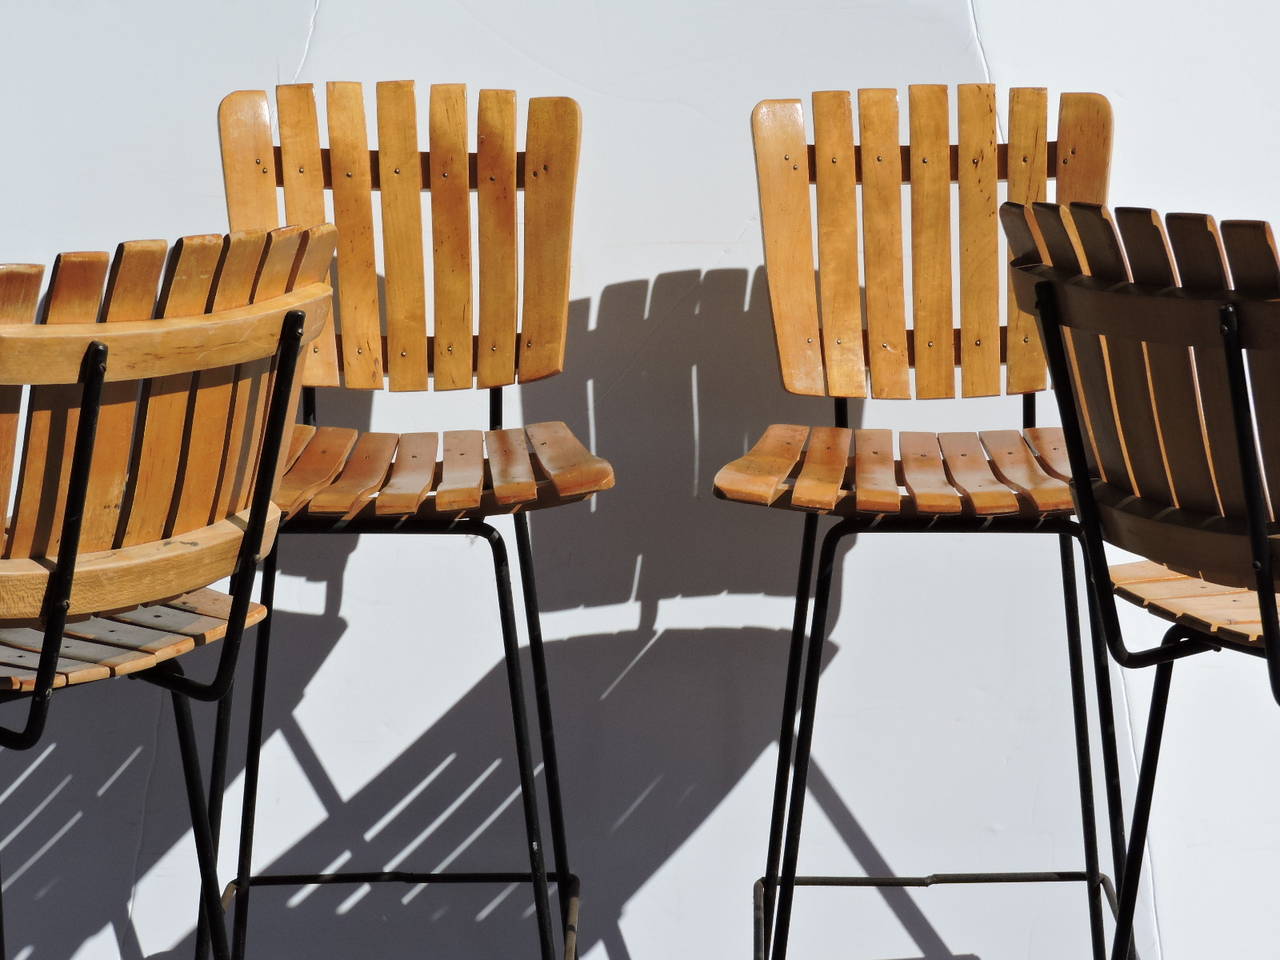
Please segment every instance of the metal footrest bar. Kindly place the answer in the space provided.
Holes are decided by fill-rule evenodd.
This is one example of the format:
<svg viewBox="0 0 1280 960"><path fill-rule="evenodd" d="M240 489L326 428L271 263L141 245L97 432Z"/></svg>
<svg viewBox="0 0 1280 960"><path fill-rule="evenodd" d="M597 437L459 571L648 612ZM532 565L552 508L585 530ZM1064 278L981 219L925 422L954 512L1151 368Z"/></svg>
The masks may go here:
<svg viewBox="0 0 1280 960"><path fill-rule="evenodd" d="M375 871L371 872L350 872L315 874L262 874L249 877L250 886L295 886L333 884L393 882L408 883L507 883L534 882L532 872L446 872ZM554 871L546 873L547 881L558 882L558 877ZM571 874L568 883L576 887L579 878Z"/></svg>

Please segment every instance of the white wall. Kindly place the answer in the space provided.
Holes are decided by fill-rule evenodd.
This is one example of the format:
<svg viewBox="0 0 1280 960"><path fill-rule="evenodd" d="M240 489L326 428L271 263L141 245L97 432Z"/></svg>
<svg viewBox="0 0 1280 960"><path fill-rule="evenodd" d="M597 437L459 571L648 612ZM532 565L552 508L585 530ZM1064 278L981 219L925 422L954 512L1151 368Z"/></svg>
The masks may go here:
<svg viewBox="0 0 1280 960"><path fill-rule="evenodd" d="M1266 218L1280 213L1269 173L1280 130L1258 106L1276 92L1269 41L1280 15L1252 3L1077 4L1036 9L1007 0L815 3L454 3L21 4L4 5L3 261L49 259L58 249L109 249L117 240L224 229L214 112L224 92L296 80L416 78L579 98L585 117L568 374L510 400L510 415L569 419L619 470L615 492L534 521L576 866L584 881L583 954L591 960L748 956L751 882L761 871L799 520L711 499L712 474L769 421L826 418L827 406L785 397L776 385L766 308L754 275L761 261L747 114L756 100L824 89L983 80L1105 92L1117 111L1114 202ZM1049 539L863 537L848 554L825 676L801 869L806 872L1077 868L1081 860L1055 546ZM405 868L520 866L520 825L487 557L479 544L382 539L287 542L259 829L259 866L283 870L376 869L405 855ZM189 954L196 885L167 704L152 688L113 682L58 699L49 738L32 753L0 757L0 835L11 956L135 959ZM1270 740L1278 724L1258 663L1221 655L1178 667L1153 830L1154 898L1145 896L1138 937L1142 957L1270 956L1277 932L1268 871L1280 834ZM1077 958L1088 948L1078 887L940 888L914 895L805 890L797 904L794 956ZM430 888L402 903L406 889L256 894L252 945L257 956L532 956L526 893ZM332 417L391 430L479 423L481 398L381 397L321 403ZM865 406L863 423L941 428L1016 423L1015 401ZM1150 675L1125 677L1126 707L1140 733ZM1154 642L1158 625L1130 615L1132 641ZM235 833L239 779L228 793L227 835Z"/></svg>

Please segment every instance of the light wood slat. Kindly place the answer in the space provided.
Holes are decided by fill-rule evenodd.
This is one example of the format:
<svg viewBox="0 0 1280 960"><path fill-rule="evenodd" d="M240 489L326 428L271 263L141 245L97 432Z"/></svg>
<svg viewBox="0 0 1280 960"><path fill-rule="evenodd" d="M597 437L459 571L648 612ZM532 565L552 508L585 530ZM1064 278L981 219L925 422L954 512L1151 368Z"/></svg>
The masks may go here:
<svg viewBox="0 0 1280 960"><path fill-rule="evenodd" d="M491 488L497 503L504 505L524 503L538 499L536 482L523 428L485 432L485 444L491 479Z"/></svg>
<svg viewBox="0 0 1280 960"><path fill-rule="evenodd" d="M1144 602L1177 599L1200 596L1215 596L1251 593L1247 588L1225 586L1189 576L1179 576L1175 578L1136 583L1124 589L1124 598Z"/></svg>
<svg viewBox="0 0 1280 960"><path fill-rule="evenodd" d="M1081 274L1083 270L1077 249L1066 219L1066 208L1055 203L1034 203L1032 207L1032 213L1050 262L1057 273L1067 278L1072 278Z"/></svg>
<svg viewBox="0 0 1280 960"><path fill-rule="evenodd" d="M827 392L833 396L862 397L867 396L866 365L863 349L863 330L857 232L858 223L856 154L854 145L851 94L846 90L813 93L814 150L818 158L816 178L819 275L822 342Z"/></svg>
<svg viewBox="0 0 1280 960"><path fill-rule="evenodd" d="M325 187L316 105L312 84L285 84L277 86L276 93L286 222L297 225L313 225L326 222ZM309 346L304 353L300 374L302 383L309 386L338 386L340 382L335 329L331 323Z"/></svg>
<svg viewBox="0 0 1280 960"><path fill-rule="evenodd" d="M944 469L938 439L934 433L903 431L899 436L903 480L919 514L958 514L962 512L963 504L959 493L952 484Z"/></svg>
<svg viewBox="0 0 1280 960"><path fill-rule="evenodd" d="M358 431L349 428L319 427L311 440L279 484L274 500L287 517L302 509L317 492L330 484L341 470L358 438Z"/></svg>
<svg viewBox="0 0 1280 960"><path fill-rule="evenodd" d="M431 492L436 472L436 456L438 445L438 436L435 432L402 434L396 452L396 458L392 466L390 477L375 500L375 511L377 515L414 515Z"/></svg>
<svg viewBox="0 0 1280 960"><path fill-rule="evenodd" d="M1145 346L1164 458L1168 468L1174 504L1182 508L1207 513L1217 512L1218 505L1202 432L1190 351L1186 347L1148 341ZM1159 216L1149 209L1119 207L1115 212L1116 224L1122 238L1133 281L1137 284L1159 289L1171 286L1175 279L1173 257Z"/></svg>
<svg viewBox="0 0 1280 960"><path fill-rule="evenodd" d="M1260 619L1257 597L1251 590L1243 592L1216 594L1162 599L1148 603L1147 609L1200 629L1215 632L1221 627L1259 623Z"/></svg>
<svg viewBox="0 0 1280 960"><path fill-rule="evenodd" d="M176 634L97 617L68 624L64 632L67 636L85 639L129 650L134 650L152 657L155 662L160 662L194 649L195 644L192 638Z"/></svg>
<svg viewBox="0 0 1280 960"><path fill-rule="evenodd" d="M1122 431L1122 441L1137 494L1157 502L1172 505L1172 492L1154 405L1144 344L1135 339L1114 336L1105 342L1105 354L1117 422ZM1091 277L1103 284L1126 284L1130 278L1118 235L1107 209L1097 204L1072 203L1070 211Z"/></svg>
<svg viewBox="0 0 1280 960"><path fill-rule="evenodd" d="M338 478L311 498L307 508L310 513L353 516L377 494L388 475L399 438L397 434L383 433L361 433Z"/></svg>
<svg viewBox="0 0 1280 960"><path fill-rule="evenodd" d="M158 661L155 656L135 650L113 646L71 636L64 636L61 641L60 652L62 659L105 668L107 676L123 676L154 665ZM26 628L0 629L0 660L11 650L24 650L34 654L37 660L42 649L44 635L42 630Z"/></svg>
<svg viewBox="0 0 1280 960"><path fill-rule="evenodd" d="M7 557L52 556L58 547L76 430L79 422L80 387L74 385L34 386L30 392L22 464L7 552ZM60 253L54 264L44 306L44 324L95 322L98 318L109 262L106 252Z"/></svg>
<svg viewBox="0 0 1280 960"><path fill-rule="evenodd" d="M854 434L855 507L858 512L876 514L897 512L900 508L901 500L896 474L892 431L881 429L857 429Z"/></svg>
<svg viewBox="0 0 1280 960"><path fill-rule="evenodd" d="M111 614L110 619L123 623L137 625L190 637L198 646L225 636L226 620L171 607L158 605L148 605L131 610Z"/></svg>
<svg viewBox="0 0 1280 960"><path fill-rule="evenodd" d="M127 481L138 403L139 385L135 380L104 383L94 455L86 497L79 549L86 552L112 547L116 538ZM157 295L169 245L160 239L124 242L118 246L108 278L102 313L104 322L125 322L151 319L155 314Z"/></svg>
<svg viewBox="0 0 1280 960"><path fill-rule="evenodd" d="M1161 564L1150 561L1139 561L1110 567L1110 574L1113 584L1117 586L1166 580L1178 580L1185 579L1185 575L1171 570Z"/></svg>
<svg viewBox="0 0 1280 960"><path fill-rule="evenodd" d="M337 258L341 297L338 321L341 325L344 382L347 387L378 389L383 386L380 318L373 234L370 163L363 96L361 84L352 82L329 82L327 89L327 113L333 186L334 221L338 231Z"/></svg>
<svg viewBox="0 0 1280 960"><path fill-rule="evenodd" d="M1225 360L1223 350L1198 348L1193 351L1196 379L1198 384L1203 429L1220 510L1224 515L1242 517L1246 511ZM1216 225L1211 217L1193 214L1171 214L1166 217L1166 225L1182 288L1193 294L1211 294L1228 289L1226 262Z"/></svg>
<svg viewBox="0 0 1280 960"><path fill-rule="evenodd" d="M477 165L479 305L479 336L476 364L476 386L483 388L515 383L518 302L517 291L517 188L516 95L511 90L481 90L479 95Z"/></svg>
<svg viewBox="0 0 1280 960"><path fill-rule="evenodd" d="M1042 264L1048 260L1047 251L1043 249L1043 242L1038 237L1038 227L1034 224L1031 206L1012 202L1007 202L1000 207L1000 218L1009 247L1010 259L1020 261L1026 264Z"/></svg>
<svg viewBox="0 0 1280 960"><path fill-rule="evenodd" d="M1019 506L1016 496L993 473L977 435L973 433L948 432L940 434L938 438L947 472L954 485L966 499L977 515L1009 514L1018 512Z"/></svg>
<svg viewBox="0 0 1280 960"><path fill-rule="evenodd" d="M610 488L614 485L614 474L610 464L592 453L578 441L565 423L559 420L526 425L525 429L530 441L530 447L543 471L550 479L557 493L564 499Z"/></svg>
<svg viewBox="0 0 1280 960"><path fill-rule="evenodd" d="M770 426L746 455L722 467L715 477L714 487L728 498L743 502L770 505L785 492L787 478L800 460L809 431L807 426L776 424Z"/></svg>
<svg viewBox="0 0 1280 960"><path fill-rule="evenodd" d="M533 98L529 104L526 140L526 166L523 251L524 275L518 378L523 382L538 379L563 371L568 308L573 216L581 135L581 112L577 102L569 98Z"/></svg>
<svg viewBox="0 0 1280 960"><path fill-rule="evenodd" d="M961 387L963 396L991 396L1001 392L999 332L999 277L997 207L997 185L995 91L993 84L959 84L957 91L959 130L959 244L961 339Z"/></svg>
<svg viewBox="0 0 1280 960"><path fill-rule="evenodd" d="M473 359L472 354L472 278L468 173L467 122L465 87L459 83L431 86L429 117L431 161L431 205L434 311L434 385L437 390L461 389L472 386Z"/></svg>
<svg viewBox="0 0 1280 960"><path fill-rule="evenodd" d="M1063 204L1077 201L1106 204L1112 144L1112 117L1110 105L1105 97L1094 93L1067 93L1062 95L1059 108L1055 200Z"/></svg>
<svg viewBox="0 0 1280 960"><path fill-rule="evenodd" d="M422 219L422 172L418 145L416 100L413 81L380 82L377 86L379 165L384 262L388 384L391 390L421 390L429 387ZM432 208L439 202L439 196L432 195Z"/></svg>
<svg viewBox="0 0 1280 960"><path fill-rule="evenodd" d="M1017 430L997 430L980 432L979 437L989 457L993 471L1001 481L1025 495L1041 513L1073 510L1073 502L1069 488L1063 481L1051 476L1043 470Z"/></svg>
<svg viewBox="0 0 1280 960"><path fill-rule="evenodd" d="M1231 271L1233 287L1238 294L1249 298L1272 299L1280 297L1280 260L1270 225L1261 221L1225 221L1220 226L1220 234ZM1280 371L1277 367L1277 354L1273 351L1249 350L1246 355L1249 372L1249 385L1252 393L1255 427L1259 441L1261 461L1266 479L1272 520L1280 513L1280 414Z"/></svg>
<svg viewBox="0 0 1280 960"><path fill-rule="evenodd" d="M218 112L224 182L230 230L270 229L279 225L274 155L269 107L266 93L262 91L237 91L224 98Z"/></svg>
<svg viewBox="0 0 1280 960"><path fill-rule="evenodd" d="M307 445L316 433L317 427L309 424L294 424L289 438L286 452L283 463L286 471L294 465Z"/></svg>
<svg viewBox="0 0 1280 960"><path fill-rule="evenodd" d="M36 674L34 670L26 670L15 667L0 664L0 688L16 691L30 691L34 689ZM55 674L52 686L54 689L66 686L66 678L61 675Z"/></svg>
<svg viewBox="0 0 1280 960"><path fill-rule="evenodd" d="M859 135L862 157L863 238L866 294L867 337L873 397L880 398L906 398L910 396L906 337L901 206L902 163L899 147L899 123L896 89L863 89L858 91Z"/></svg>
<svg viewBox="0 0 1280 960"><path fill-rule="evenodd" d="M160 605L227 621L230 618L234 602L232 596L210 588L203 588L168 599ZM246 624L252 624L258 622L266 616L268 610L260 604L251 603L246 614Z"/></svg>
<svg viewBox="0 0 1280 960"><path fill-rule="evenodd" d="M1040 464L1047 473L1065 482L1069 482L1071 478L1069 457L1062 429L1055 428L1029 428L1024 432L1024 436Z"/></svg>
<svg viewBox="0 0 1280 960"><path fill-rule="evenodd" d="M443 450L441 478L435 492L435 506L438 511L449 511L471 509L480 506L484 485L484 463L483 432L476 430L456 430L445 432L443 436Z"/></svg>
<svg viewBox="0 0 1280 960"><path fill-rule="evenodd" d="M947 398L955 396L953 310L951 197L949 107L947 85L916 85L909 87L909 114L911 149L911 232L913 309L915 344L915 393L920 398Z"/></svg>
<svg viewBox="0 0 1280 960"><path fill-rule="evenodd" d="M1047 110L1047 91L1043 88L1015 88L1010 90L1008 129L1008 200L1026 205L1046 200L1047 192L1048 121ZM1046 364L1037 323L1033 314L1019 308L1010 284L1007 301L1006 389L1009 394L1021 394L1045 389L1047 382ZM1011 242L1009 255L1015 254Z"/></svg>
<svg viewBox="0 0 1280 960"><path fill-rule="evenodd" d="M849 428L815 427L811 431L802 469L794 484L791 501L794 506L810 508L826 512L833 510L843 493L845 475L849 468L853 433Z"/></svg>
<svg viewBox="0 0 1280 960"><path fill-rule="evenodd" d="M779 364L784 388L794 394L825 395L812 234L812 216L808 178L804 163L807 147L800 101L763 101L753 112L752 123L765 260Z"/></svg>
<svg viewBox="0 0 1280 960"><path fill-rule="evenodd" d="M44 265L26 264L0 264L0 325L16 324L31 325L34 321L44 273ZM17 449L22 387L18 386L0 387L0 519L8 521L9 500Z"/></svg>
<svg viewBox="0 0 1280 960"><path fill-rule="evenodd" d="M55 670L61 680L67 684L75 684L104 679L110 676L110 669L105 666L59 657L56 662ZM34 671L38 666L40 654L7 646L0 645L0 672L6 672L3 668ZM30 689L33 685L23 683L19 689ZM0 644L3 644L3 635L8 631L0 631Z"/></svg>
<svg viewBox="0 0 1280 960"><path fill-rule="evenodd" d="M156 540L167 534L173 517L181 459L184 454L189 396L194 377L188 372L153 379L150 383L139 425L139 440L131 485L122 512L123 533L121 539L123 546ZM164 317L181 317L206 312L213 281L224 250L225 237L217 235L184 237L176 243L171 253L158 306L158 313Z"/></svg>

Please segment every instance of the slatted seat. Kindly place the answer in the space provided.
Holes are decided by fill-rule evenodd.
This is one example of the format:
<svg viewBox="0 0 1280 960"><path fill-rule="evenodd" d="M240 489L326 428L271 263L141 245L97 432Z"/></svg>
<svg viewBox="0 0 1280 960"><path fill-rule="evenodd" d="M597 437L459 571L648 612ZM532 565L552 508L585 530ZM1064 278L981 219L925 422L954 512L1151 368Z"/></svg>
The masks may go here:
<svg viewBox="0 0 1280 960"><path fill-rule="evenodd" d="M1004 516L1037 517L1067 514L1073 509L1060 430L1048 427L1023 433L1014 430L936 434L881 430L773 425L746 455L724 466L715 477L715 493L726 500L837 515Z"/></svg>
<svg viewBox="0 0 1280 960"><path fill-rule="evenodd" d="M1213 583L1202 578L1174 571L1165 566L1148 561L1140 561L1109 568L1116 595L1164 619L1180 623L1243 644L1261 645L1263 639L1261 614L1257 594L1250 589Z"/></svg>
<svg viewBox="0 0 1280 960"><path fill-rule="evenodd" d="M573 502L614 486L612 467L589 452L562 421L527 425L524 429L404 434L363 433L347 428L296 426L286 471L275 500L287 519L304 510L312 516L338 516L348 521L366 509L379 517L428 517L484 516L550 507Z"/></svg>

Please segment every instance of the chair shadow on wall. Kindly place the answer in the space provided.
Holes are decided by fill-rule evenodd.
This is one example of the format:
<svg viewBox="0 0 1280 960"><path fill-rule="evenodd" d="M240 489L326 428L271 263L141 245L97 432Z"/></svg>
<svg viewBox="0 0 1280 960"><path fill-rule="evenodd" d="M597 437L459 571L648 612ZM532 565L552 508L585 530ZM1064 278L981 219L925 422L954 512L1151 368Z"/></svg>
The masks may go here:
<svg viewBox="0 0 1280 960"><path fill-rule="evenodd" d="M825 422L831 413L826 402L786 396L777 383L763 270L722 269L671 273L605 288L592 323L590 300L573 302L565 374L523 389L524 422L562 418L616 466L618 489L585 504L533 516L532 527L555 710L573 867L583 880L580 953L603 943L610 960L630 960L621 922L627 903L686 841L764 755L771 774L790 621L788 604L766 606L780 622L739 626L737 596L791 596L800 539L798 516L716 502L710 491L715 469L743 452L768 422ZM344 575L354 538L326 537L316 550L285 540L281 571L326 585L322 614L278 613L264 737L282 736L324 810L320 823L263 870L521 869L524 839L499 638L458 638L458 642L492 642L494 666L402 755L344 801L293 715L311 679L350 626L340 615ZM95 737L70 737L82 715L71 701L55 710L48 756L3 754L0 820L11 833L0 839L12 956L69 958L92 936L113 938L125 960L144 960L130 917L130 891L188 831L174 744L166 722L168 703L149 688L99 684L71 696L110 697L93 715L110 717ZM254 891L249 953L285 957L401 957L427 948L434 957L533 955L532 899L523 887L436 885L424 888L388 884L373 887L259 888ZM893 872L824 775L816 758L810 795L867 872ZM926 960L956 957L904 889L880 892ZM633 628L601 635L568 635L556 624L573 624L576 609L607 605L638 612ZM321 397L325 421L367 427L370 397L343 391L340 411ZM229 781L243 768L244 701L237 706ZM762 803L750 843L763 864L768 808ZM722 878L742 891L744 942L753 874ZM489 569L483 553L453 553L448 561ZM150 957L188 957L194 943L190 933L171 950ZM334 704L359 725L359 703ZM238 689L248 692L249 641ZM174 870L195 871L185 858L166 858ZM443 555L422 551L425 565ZM838 577L832 623L840 605Z"/></svg>

